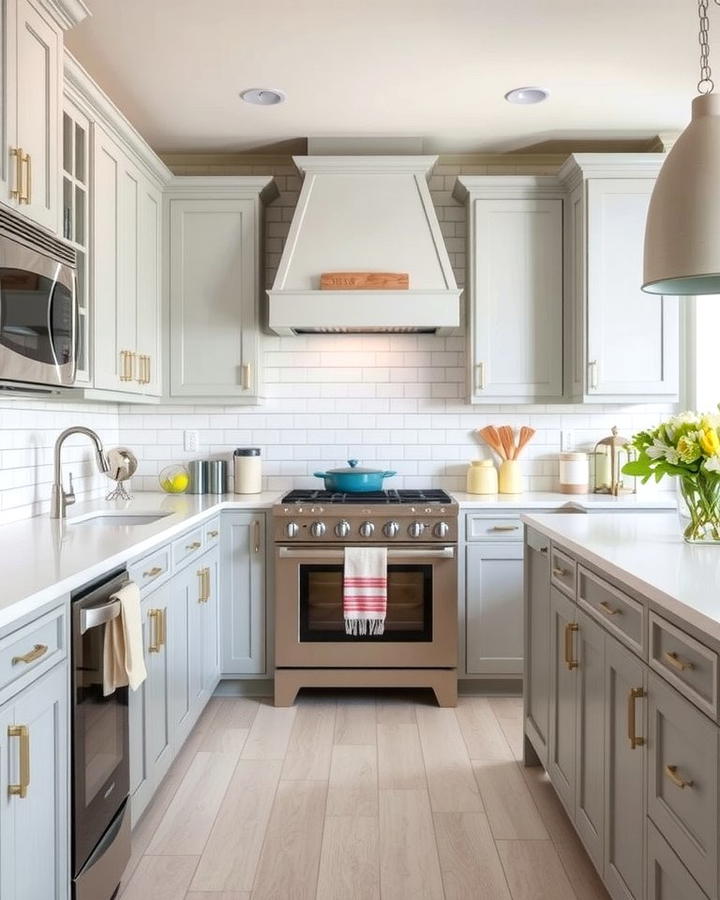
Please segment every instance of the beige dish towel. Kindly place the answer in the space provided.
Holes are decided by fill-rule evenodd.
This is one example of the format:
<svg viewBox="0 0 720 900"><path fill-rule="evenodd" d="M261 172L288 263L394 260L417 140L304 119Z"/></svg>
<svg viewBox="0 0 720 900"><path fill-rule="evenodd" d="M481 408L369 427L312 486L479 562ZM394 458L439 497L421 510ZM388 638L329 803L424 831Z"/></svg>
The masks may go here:
<svg viewBox="0 0 720 900"><path fill-rule="evenodd" d="M128 685L135 691L147 676L144 659L140 602L140 592L137 584L130 581L109 598L120 602L120 614L106 624L104 637L103 660L103 692L105 697L114 692L116 688Z"/></svg>

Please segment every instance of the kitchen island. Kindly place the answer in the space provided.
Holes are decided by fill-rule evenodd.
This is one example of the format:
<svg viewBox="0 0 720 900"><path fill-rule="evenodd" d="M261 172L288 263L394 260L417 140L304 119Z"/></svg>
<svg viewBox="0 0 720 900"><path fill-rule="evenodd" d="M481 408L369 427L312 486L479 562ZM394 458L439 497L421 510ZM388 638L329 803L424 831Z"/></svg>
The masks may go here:
<svg viewBox="0 0 720 900"><path fill-rule="evenodd" d="M525 515L525 625L524 732L526 765L542 764L612 898L667 900L718 898L718 747L718 653L720 649L720 547L685 545L676 515Z"/></svg>

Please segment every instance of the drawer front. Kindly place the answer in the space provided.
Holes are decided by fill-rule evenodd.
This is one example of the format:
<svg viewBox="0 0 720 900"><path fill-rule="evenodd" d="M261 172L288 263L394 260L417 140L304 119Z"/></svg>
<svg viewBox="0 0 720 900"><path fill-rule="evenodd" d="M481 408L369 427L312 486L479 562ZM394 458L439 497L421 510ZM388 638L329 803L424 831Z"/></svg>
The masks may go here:
<svg viewBox="0 0 720 900"><path fill-rule="evenodd" d="M204 526L203 531L203 537L204 545L207 549L219 543L220 537L220 517L215 517L207 522Z"/></svg>
<svg viewBox="0 0 720 900"><path fill-rule="evenodd" d="M553 546L551 553L551 581L553 585L569 596L574 599L576 591L576 562L570 557L557 548Z"/></svg>
<svg viewBox="0 0 720 900"><path fill-rule="evenodd" d="M170 547L167 546L129 565L128 570L130 579L135 582L143 593L151 587L156 587L170 575L171 569L171 558Z"/></svg>
<svg viewBox="0 0 720 900"><path fill-rule="evenodd" d="M717 899L718 807L718 728L654 673L650 673L648 692L649 727L648 792L648 815L687 868L712 900Z"/></svg>
<svg viewBox="0 0 720 900"><path fill-rule="evenodd" d="M468 514L466 518L466 537L468 541L479 540L496 540L501 541L522 540L523 534L523 526L519 515L504 517L490 517L473 514Z"/></svg>
<svg viewBox="0 0 720 900"><path fill-rule="evenodd" d="M703 892L651 821L648 820L647 867L648 900L707 900L707 895Z"/></svg>
<svg viewBox="0 0 720 900"><path fill-rule="evenodd" d="M717 654L652 612L650 618L650 639L649 656L650 666L671 683L694 703L714 718L718 715L717 691L718 663Z"/></svg>
<svg viewBox="0 0 720 900"><path fill-rule="evenodd" d="M620 591L582 566L578 566L578 603L603 624L622 641L642 656L646 656L645 622L646 610L641 603Z"/></svg>
<svg viewBox="0 0 720 900"><path fill-rule="evenodd" d="M37 620L10 634L0 640L0 692L3 699L16 689L20 689L67 656L66 638L67 618L65 607L59 607ZM33 673L30 678L26 677L29 673Z"/></svg>
<svg viewBox="0 0 720 900"><path fill-rule="evenodd" d="M172 559L174 567L179 567L185 565L188 561L197 557L203 552L203 528L201 527L187 533L177 540L172 545Z"/></svg>

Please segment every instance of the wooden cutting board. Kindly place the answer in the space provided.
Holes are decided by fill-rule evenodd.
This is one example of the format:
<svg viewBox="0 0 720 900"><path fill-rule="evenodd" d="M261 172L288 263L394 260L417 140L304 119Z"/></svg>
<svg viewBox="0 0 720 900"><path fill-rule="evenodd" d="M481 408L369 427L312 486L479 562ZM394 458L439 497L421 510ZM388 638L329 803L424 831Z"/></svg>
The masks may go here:
<svg viewBox="0 0 720 900"><path fill-rule="evenodd" d="M409 290L409 273L354 272L330 272L320 274L320 290Z"/></svg>

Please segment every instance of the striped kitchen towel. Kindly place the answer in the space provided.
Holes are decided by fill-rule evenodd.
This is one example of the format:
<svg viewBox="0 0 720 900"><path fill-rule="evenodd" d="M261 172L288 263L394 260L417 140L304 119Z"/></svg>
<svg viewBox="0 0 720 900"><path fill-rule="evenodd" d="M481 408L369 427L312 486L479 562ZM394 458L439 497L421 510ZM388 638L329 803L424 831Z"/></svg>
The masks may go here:
<svg viewBox="0 0 720 900"><path fill-rule="evenodd" d="M374 636L383 634L387 607L387 549L383 547L345 547L344 556L343 605L346 634L354 636Z"/></svg>

